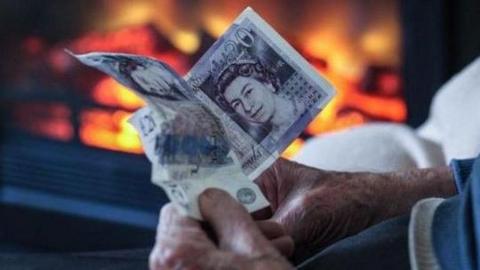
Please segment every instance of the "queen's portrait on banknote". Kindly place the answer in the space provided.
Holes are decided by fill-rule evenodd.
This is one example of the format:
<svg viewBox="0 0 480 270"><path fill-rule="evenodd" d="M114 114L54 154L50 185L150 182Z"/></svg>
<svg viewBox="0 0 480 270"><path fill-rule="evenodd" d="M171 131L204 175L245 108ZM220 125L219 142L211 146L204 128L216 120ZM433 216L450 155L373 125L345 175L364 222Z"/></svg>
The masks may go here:
<svg viewBox="0 0 480 270"><path fill-rule="evenodd" d="M292 96L283 95L279 93L281 88L281 84L279 79L275 73L267 68L259 59L243 57L229 64L225 68L219 75L216 81L216 99L220 105L225 106L232 110L250 125L246 130L255 137L264 137L266 134L275 137L282 134L292 123L292 119L297 119L305 109L304 104L300 103Z"/></svg>
<svg viewBox="0 0 480 270"><path fill-rule="evenodd" d="M245 20L242 24L232 26L224 35L206 54L192 70L190 80L193 86L205 94L246 133L258 144L271 153L284 149L318 110L318 102L325 99L327 93L307 76L297 65L275 48L255 25Z"/></svg>

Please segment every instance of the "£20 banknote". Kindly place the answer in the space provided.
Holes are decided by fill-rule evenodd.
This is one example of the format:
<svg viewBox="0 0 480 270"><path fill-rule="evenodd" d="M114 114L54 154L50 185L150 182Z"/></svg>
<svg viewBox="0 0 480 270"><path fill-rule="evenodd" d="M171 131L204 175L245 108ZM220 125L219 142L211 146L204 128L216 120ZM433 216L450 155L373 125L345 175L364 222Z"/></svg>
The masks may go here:
<svg viewBox="0 0 480 270"><path fill-rule="evenodd" d="M335 94L332 85L316 72L313 67L259 16L250 8L246 8L230 27L206 52L183 79L164 62L138 55L96 52L74 56L81 62L104 72L132 90L147 102L147 106L137 111L130 120L139 133L146 155L152 163L152 182L164 188L170 199L178 204L190 216L201 218L197 202L198 196L203 190L213 187L225 190L252 212L265 207L269 204L258 187L252 181L272 165L284 150L322 110Z"/></svg>

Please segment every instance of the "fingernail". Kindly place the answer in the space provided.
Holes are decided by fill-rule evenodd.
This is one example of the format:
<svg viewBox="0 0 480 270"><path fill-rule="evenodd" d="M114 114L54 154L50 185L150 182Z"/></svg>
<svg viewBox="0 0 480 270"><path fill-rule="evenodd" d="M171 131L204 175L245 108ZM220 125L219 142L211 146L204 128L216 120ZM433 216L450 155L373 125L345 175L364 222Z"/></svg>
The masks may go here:
<svg viewBox="0 0 480 270"><path fill-rule="evenodd" d="M218 197L221 192L220 190L213 188L207 188L201 195L201 196L207 198L205 199L213 200Z"/></svg>
<svg viewBox="0 0 480 270"><path fill-rule="evenodd" d="M199 198L201 206L202 205L209 204L213 201L214 191L212 189L208 189L201 193L201 194Z"/></svg>
<svg viewBox="0 0 480 270"><path fill-rule="evenodd" d="M221 190L213 188L207 188L200 196L200 203L203 204L210 204L218 202L224 195L225 192Z"/></svg>

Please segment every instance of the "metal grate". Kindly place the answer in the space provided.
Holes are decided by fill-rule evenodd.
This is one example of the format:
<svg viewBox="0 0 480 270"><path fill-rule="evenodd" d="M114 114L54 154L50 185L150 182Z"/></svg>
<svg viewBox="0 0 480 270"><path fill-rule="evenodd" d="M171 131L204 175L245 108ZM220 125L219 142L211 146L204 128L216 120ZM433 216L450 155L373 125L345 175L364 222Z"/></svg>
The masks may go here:
<svg viewBox="0 0 480 270"><path fill-rule="evenodd" d="M162 190L152 185L149 180L150 176L150 163L142 156L132 155L94 149L73 144L69 144L23 136L11 136L3 141L0 152L0 164L2 164L0 175L3 187L11 186L73 198L117 206L143 210L157 214L160 206L164 204L167 200Z"/></svg>

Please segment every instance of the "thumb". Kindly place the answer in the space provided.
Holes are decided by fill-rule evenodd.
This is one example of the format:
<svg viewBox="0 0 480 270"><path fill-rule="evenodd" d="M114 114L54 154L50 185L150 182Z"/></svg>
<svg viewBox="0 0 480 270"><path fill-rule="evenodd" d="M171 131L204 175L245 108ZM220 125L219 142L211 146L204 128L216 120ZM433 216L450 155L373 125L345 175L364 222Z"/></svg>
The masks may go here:
<svg viewBox="0 0 480 270"><path fill-rule="evenodd" d="M289 192L292 190L292 185L297 182L299 179L298 175L296 175L298 164L283 158L279 158L275 163L266 170L256 179L254 181L260 188L263 193L270 203L272 211L275 212Z"/></svg>
<svg viewBox="0 0 480 270"><path fill-rule="evenodd" d="M241 254L251 256L260 256L262 255L276 253L275 249L270 242L266 239L244 207L238 203L227 193L218 189L208 189L200 195L200 210L205 220L211 225L219 240L220 248L235 252Z"/></svg>

